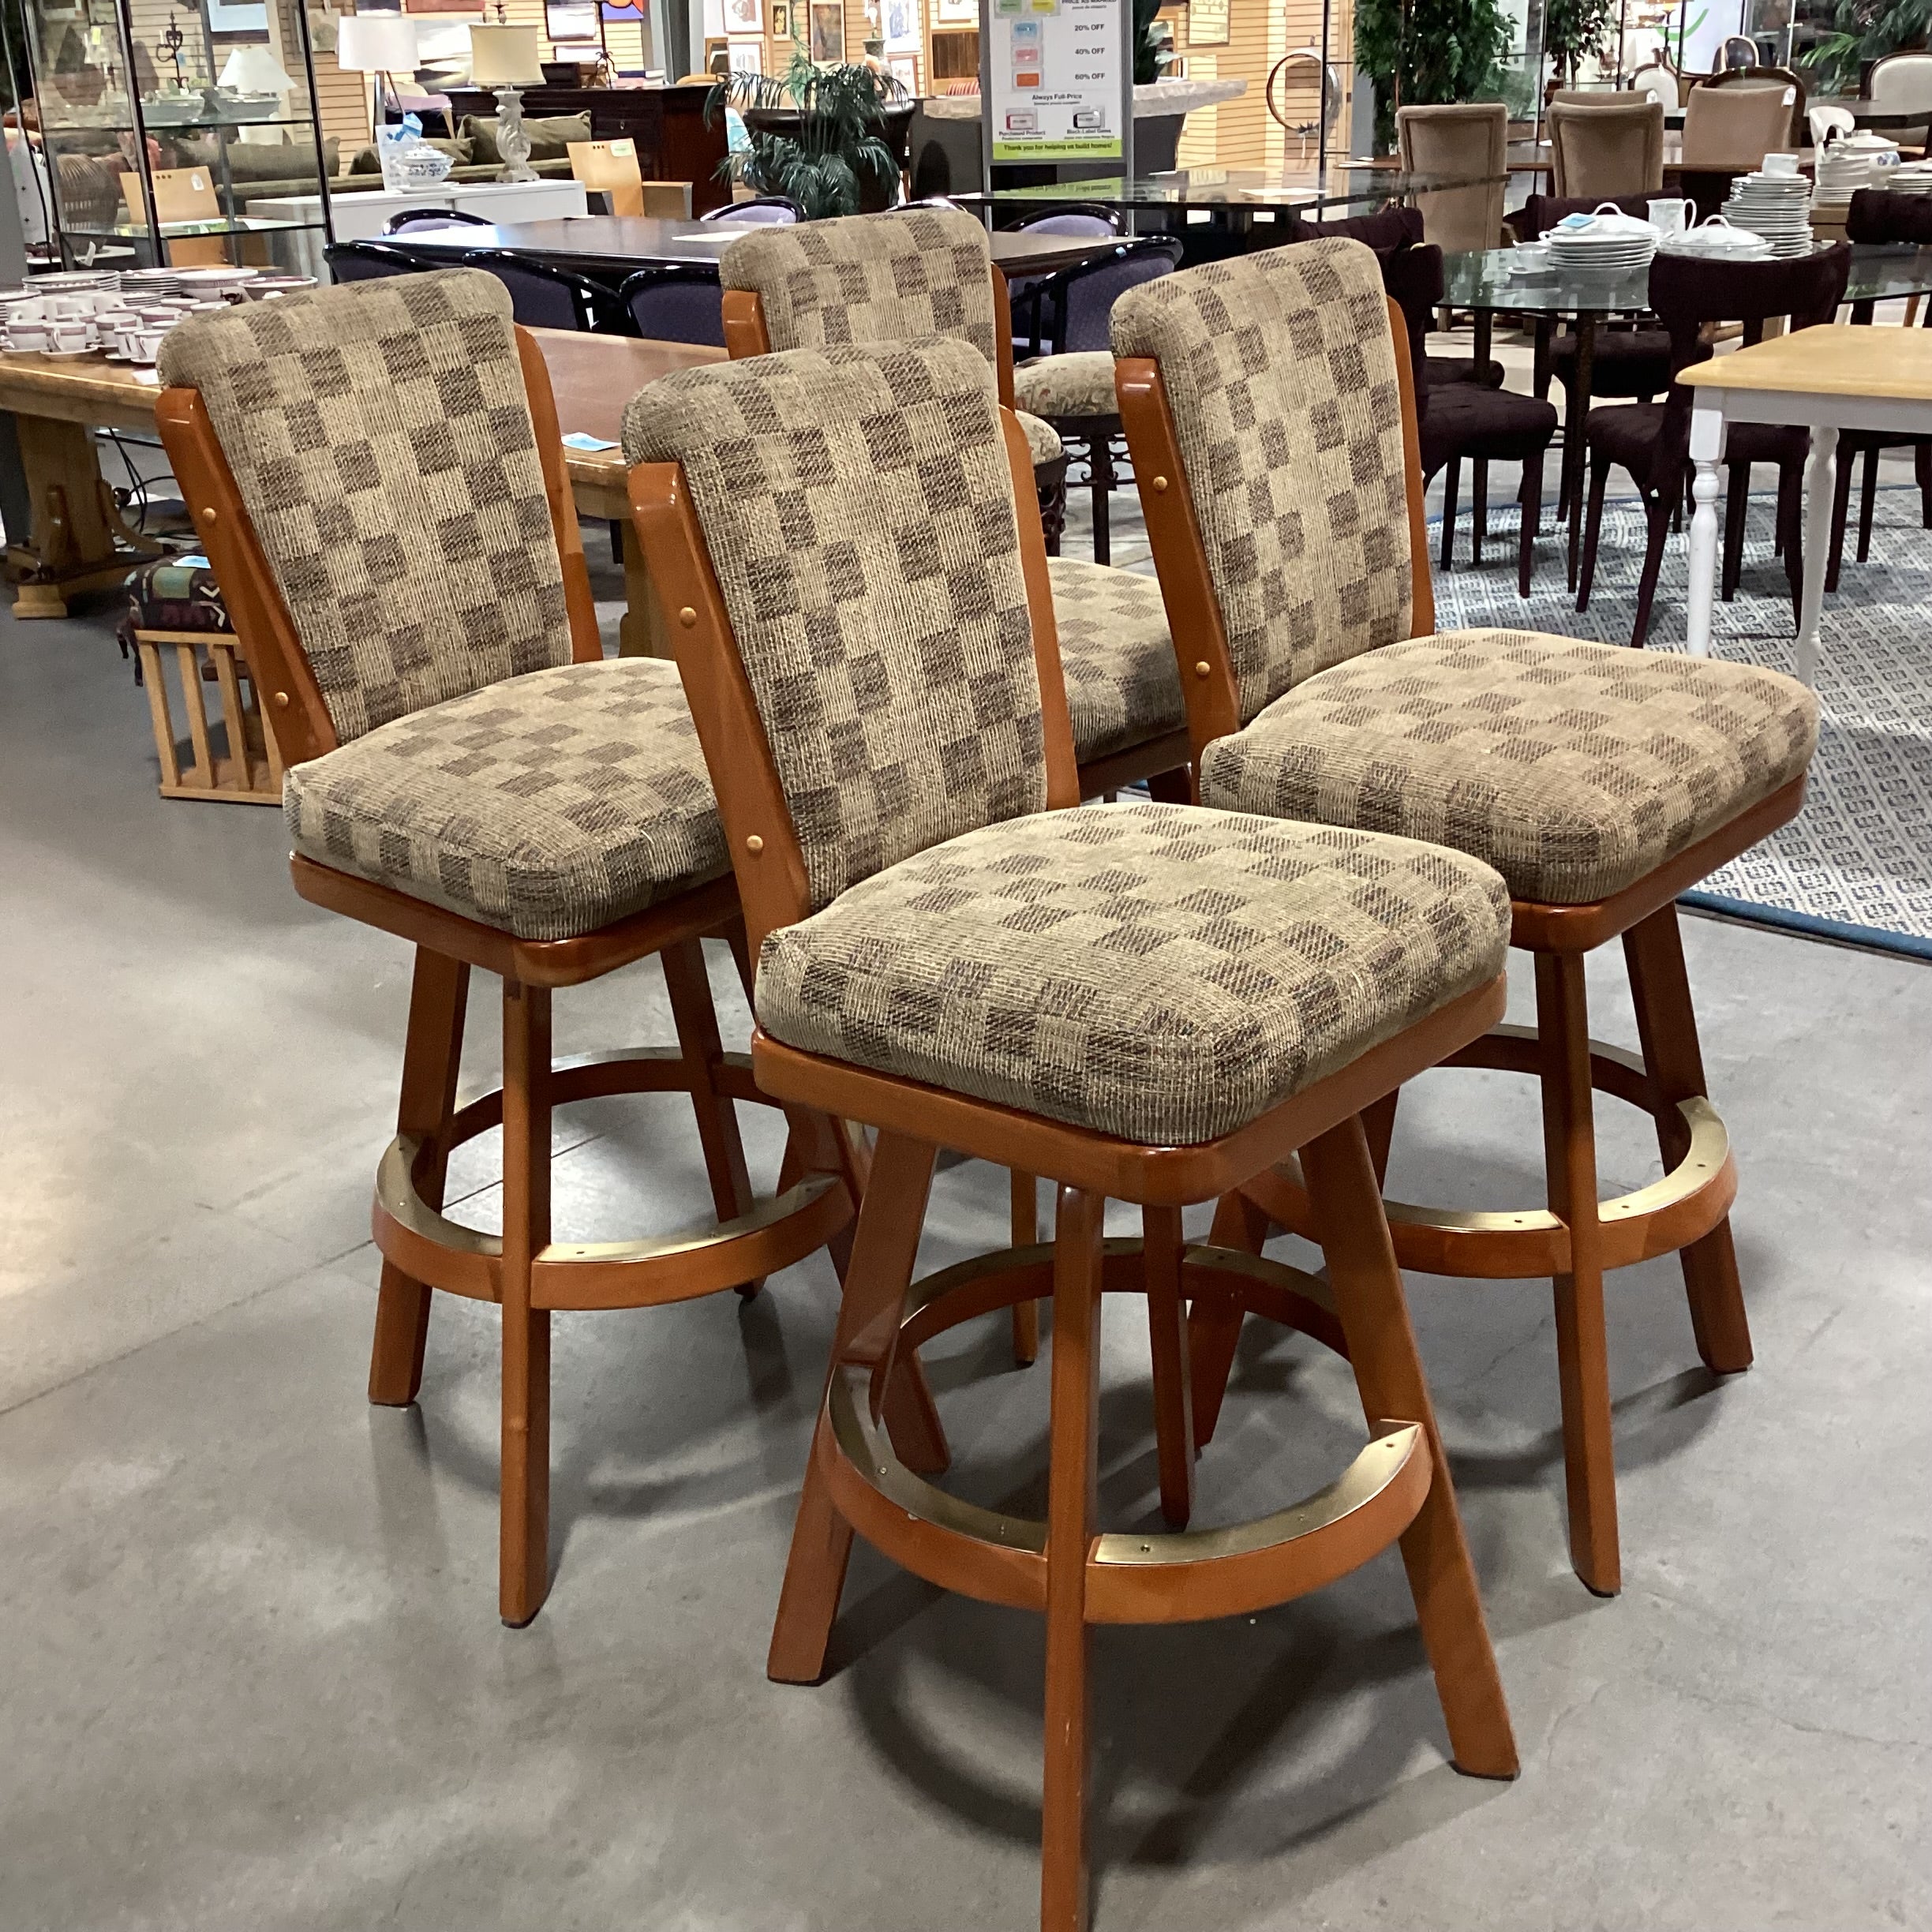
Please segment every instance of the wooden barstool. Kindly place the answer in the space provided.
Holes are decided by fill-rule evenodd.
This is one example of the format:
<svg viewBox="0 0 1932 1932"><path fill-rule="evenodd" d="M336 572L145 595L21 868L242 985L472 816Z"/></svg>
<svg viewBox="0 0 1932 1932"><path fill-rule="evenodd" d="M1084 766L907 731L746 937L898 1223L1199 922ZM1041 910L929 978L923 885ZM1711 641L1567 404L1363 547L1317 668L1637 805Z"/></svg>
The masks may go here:
<svg viewBox="0 0 1932 1932"><path fill-rule="evenodd" d="M1797 814L1818 731L1816 698L1794 680L1767 670L1505 630L1436 635L1406 332L1367 248L1340 239L1314 242L1180 272L1132 293L1113 312L1117 386L1189 703L1199 797L1219 807L1421 838L1485 859L1512 890L1512 943L1534 955L1538 1028L1499 1028L1447 1061L1538 1075L1544 1103L1547 1208L1473 1214L1388 1204L1397 1256L1405 1268L1474 1279L1553 1278L1572 1561L1583 1582L1604 1595L1620 1586L1603 1275L1648 1256L1680 1253L1698 1351L1716 1373L1747 1368L1751 1346L1728 1219L1737 1181L1726 1133L1708 1098L1674 904L1677 896ZM1604 1091L1653 1114L1668 1174L1634 1194L1598 1202L1592 1091ZM1245 1182L1218 1212L1215 1238L1258 1252L1272 1225L1312 1236L1320 1216L1292 1161ZM1630 965L1642 1058L1591 1042L1584 993L1586 954L1620 938ZM1231 1299L1206 1297L1193 1309L1196 1439L1211 1434L1241 1316ZM1378 1175L1384 1171L1396 1101L1391 1091L1370 1117Z"/></svg>
<svg viewBox="0 0 1932 1932"><path fill-rule="evenodd" d="M1088 1633L1095 1623L1170 1623L1249 1612L1318 1588L1399 1541L1459 1769L1510 1777L1517 1755L1359 1118L1364 1107L1479 1036L1501 1012L1508 907L1502 881L1479 862L1412 843L1162 803L1082 807L1024 438L968 346L931 339L874 350L803 350L680 373L634 399L624 425L634 515L710 764L758 964L753 1071L770 1094L879 1129L769 1658L773 1678L806 1683L820 1676L855 1532L933 1584L1044 1614L1047 1651L1041 1926L1073 1932L1088 1923ZM1170 1352L1155 1355L1163 1500L1188 1467L1185 1304L1212 1293L1319 1337L1353 1363L1371 1440L1335 1485L1257 1522L1188 1534L1105 1533L1097 1520L1095 1440L1101 1296L1140 1292ZM933 1334L1051 1290L1050 1496L1045 1522L1023 1521L954 1500L904 1465L881 1426L897 1380ZM1057 1182L1057 1235L912 1282L936 1149L942 1144ZM1181 1239L1181 1208L1235 1189L1304 1149L1330 1279ZM1142 1241L1103 1241L1106 1198L1140 1204Z"/></svg>
<svg viewBox="0 0 1932 1932"><path fill-rule="evenodd" d="M879 345L935 334L971 342L994 369L1001 404L1013 409L1015 377L1011 313L1005 275L991 260L987 230L962 210L921 208L768 230L734 242L721 258L725 344L733 359L778 350L848 344ZM1084 799L1109 795L1121 786L1145 782L1152 797L1182 803L1189 798L1187 717L1159 586L1147 576L1055 554L1047 565ZM1039 417L1018 411L1037 477L1050 454L1063 481L1066 461L1057 432ZM1013 1240L1022 1245L1037 1238L1037 1191L1032 1177L1016 1173L1012 1183ZM1013 1312L1015 1359L1033 1361L1038 1348L1037 1311L1023 1302Z"/></svg>
<svg viewBox="0 0 1932 1932"><path fill-rule="evenodd" d="M197 320L170 335L163 364L160 429L286 757L294 883L302 897L400 936L417 948L396 1136L378 1167L373 1228L384 1260L369 1387L374 1403L412 1403L421 1378L432 1289L499 1304L503 1316L500 1615L515 1626L534 1616L547 1594L550 1312L649 1305L739 1289L845 1236L862 1181L863 1149L824 1115L795 1106L780 1193L762 1201L752 1194L732 1103L766 1100L743 1058L721 1050L700 942L721 937L743 953L742 924L707 779L674 667L651 659L604 661L545 365L494 277L460 271L354 283ZM669 1237L591 1244L557 1240L551 1226L551 1110L594 1096L669 1091L691 1095L718 1221ZM663 963L680 1043L555 1062L550 1046L552 994L653 955ZM504 1152L502 1237L462 1226L441 1213L445 1166L454 1148L501 1124ZM459 1107L455 1095L467 986L473 968L503 979L504 1085ZM935 1459L916 1373L894 1387L913 1458Z"/></svg>

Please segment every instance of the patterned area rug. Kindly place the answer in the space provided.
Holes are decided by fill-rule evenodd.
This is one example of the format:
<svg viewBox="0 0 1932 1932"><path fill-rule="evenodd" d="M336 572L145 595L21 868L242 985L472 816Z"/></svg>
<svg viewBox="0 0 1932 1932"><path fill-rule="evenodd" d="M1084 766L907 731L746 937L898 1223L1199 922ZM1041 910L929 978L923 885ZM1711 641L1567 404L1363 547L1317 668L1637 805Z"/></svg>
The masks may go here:
<svg viewBox="0 0 1932 1932"><path fill-rule="evenodd" d="M1845 562L1838 591L1825 599L1820 646L1821 741L1804 811L1795 822L1713 878L1687 902L1762 921L1932 959L1932 534L1921 527L1915 489L1881 492L1868 562ZM1518 599L1515 586L1515 507L1494 510L1481 570L1463 561L1435 578L1436 627L1519 627L1606 642L1628 642L1644 546L1643 515L1635 502L1606 505L1597 579L1588 612L1579 615L1563 587L1563 549L1546 519L1530 599ZM1782 564L1772 560L1772 499L1752 499L1742 580L1733 603L1717 605L1714 647L1720 656L1792 670L1794 623ZM1648 647L1682 650L1686 625L1686 538L1676 536L1666 552ZM1466 560L1467 517L1458 533L1459 558Z"/></svg>

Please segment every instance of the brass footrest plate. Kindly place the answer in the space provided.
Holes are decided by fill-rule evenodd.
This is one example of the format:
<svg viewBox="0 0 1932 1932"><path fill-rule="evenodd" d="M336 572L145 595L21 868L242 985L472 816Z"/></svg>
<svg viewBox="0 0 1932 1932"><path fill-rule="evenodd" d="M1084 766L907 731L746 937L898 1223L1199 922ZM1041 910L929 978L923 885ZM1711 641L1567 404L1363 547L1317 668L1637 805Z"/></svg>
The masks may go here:
<svg viewBox="0 0 1932 1932"><path fill-rule="evenodd" d="M729 1290L788 1267L822 1245L852 1219L855 1208L841 1178L816 1174L732 1219L627 1242L549 1243L532 1261L531 1303L534 1308L578 1310L664 1305ZM434 1148L427 1136L403 1134L393 1140L378 1165L372 1226L379 1252L413 1279L445 1292L484 1301L501 1301L501 1239L452 1221L424 1199L418 1176ZM560 1061L552 1070L552 1106L605 1095L690 1091L682 1057L676 1050L651 1048ZM453 1117L444 1153L501 1124L504 1098L500 1089L468 1103ZM751 1081L748 1056L730 1054L717 1084L730 1098L773 1104Z"/></svg>
<svg viewBox="0 0 1932 1932"><path fill-rule="evenodd" d="M1214 1530L1098 1535L1087 1551L1086 1616L1093 1623L1168 1623L1246 1613L1320 1589L1395 1541L1422 1507L1432 1475L1430 1447L1418 1424L1385 1421L1339 1479L1301 1502L1251 1522ZM939 1587L987 1601L1043 1611L1046 1586L1046 1525L954 1498L903 1464L878 1419L883 1393L864 1365L841 1365L830 1377L817 1453L836 1507L855 1530L902 1567ZM900 1327L900 1348L910 1348L964 1321L1051 1292L1052 1247L1041 1245L995 1252L949 1267L913 1286ZM1184 1250L1182 1293L1190 1297L1211 1288L1234 1295L1245 1308L1339 1347L1339 1327L1325 1282L1287 1264L1204 1245ZM1129 1239L1104 1243L1103 1292L1141 1291L1140 1241Z"/></svg>
<svg viewBox="0 0 1932 1932"><path fill-rule="evenodd" d="M1688 1146L1676 1166L1657 1182L1598 1204L1603 1266L1607 1271L1678 1251L1709 1234L1728 1213L1737 1193L1735 1165L1724 1123L1709 1100L1701 1096L1678 1103L1674 1110L1688 1136ZM1548 1208L1466 1212L1387 1200L1385 1209L1397 1257L1404 1269L1467 1279L1536 1279L1569 1271L1570 1230ZM1241 1191L1288 1232L1315 1239L1313 1210L1293 1160L1244 1185ZM1539 1041L1534 1028L1503 1025L1444 1062L1447 1066L1539 1073ZM1593 1090L1652 1112L1648 1076L1640 1058L1621 1050L1593 1042L1590 1059Z"/></svg>

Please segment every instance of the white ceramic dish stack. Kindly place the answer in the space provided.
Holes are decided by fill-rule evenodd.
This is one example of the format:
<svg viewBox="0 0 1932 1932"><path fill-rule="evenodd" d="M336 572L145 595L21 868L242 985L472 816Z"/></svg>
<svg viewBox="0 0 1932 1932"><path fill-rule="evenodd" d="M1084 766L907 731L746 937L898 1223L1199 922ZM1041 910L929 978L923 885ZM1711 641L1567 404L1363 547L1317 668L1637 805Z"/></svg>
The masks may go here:
<svg viewBox="0 0 1932 1932"><path fill-rule="evenodd" d="M1932 161L1901 164L1887 171L1881 185L1886 192L1919 194L1932 194Z"/></svg>
<svg viewBox="0 0 1932 1932"><path fill-rule="evenodd" d="M315 284L312 277L249 268L129 271L120 275L44 276L20 289L0 289L0 348L71 360L102 353L110 360L152 366L166 332L190 313L215 313L242 300L271 300Z"/></svg>
<svg viewBox="0 0 1932 1932"><path fill-rule="evenodd" d="M1814 245L1810 218L1812 184L1800 174L1776 174L1759 170L1740 176L1734 182L1724 213L1731 225L1762 235L1775 258L1794 257L1810 253Z"/></svg>
<svg viewBox="0 0 1932 1932"><path fill-rule="evenodd" d="M1658 232L1649 222L1619 212L1612 204L1605 204L1594 214L1579 221L1572 217L1545 233L1551 263L1564 273L1608 277L1623 276L1647 267L1658 245Z"/></svg>

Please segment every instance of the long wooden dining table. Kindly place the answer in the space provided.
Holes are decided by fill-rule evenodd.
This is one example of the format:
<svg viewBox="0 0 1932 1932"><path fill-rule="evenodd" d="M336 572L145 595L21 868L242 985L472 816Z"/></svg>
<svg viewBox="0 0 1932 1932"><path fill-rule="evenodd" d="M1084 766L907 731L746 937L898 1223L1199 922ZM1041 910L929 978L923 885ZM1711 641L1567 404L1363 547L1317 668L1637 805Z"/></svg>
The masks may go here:
<svg viewBox="0 0 1932 1932"><path fill-rule="evenodd" d="M102 429L152 435L159 384L155 373L98 358L66 359L27 353L0 353L0 411L11 414L31 505L32 528L6 552L18 618L64 616L69 596L111 586L163 546L127 526L100 472L95 432ZM561 432L593 437L613 446L593 451L566 447L567 467L580 516L616 523L623 530L628 608L622 625L622 647L627 654L653 654L654 609L628 519L624 465L618 443L623 408L637 391L672 370L724 358L722 350L688 344L540 329L530 331L541 346L556 396Z"/></svg>

